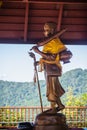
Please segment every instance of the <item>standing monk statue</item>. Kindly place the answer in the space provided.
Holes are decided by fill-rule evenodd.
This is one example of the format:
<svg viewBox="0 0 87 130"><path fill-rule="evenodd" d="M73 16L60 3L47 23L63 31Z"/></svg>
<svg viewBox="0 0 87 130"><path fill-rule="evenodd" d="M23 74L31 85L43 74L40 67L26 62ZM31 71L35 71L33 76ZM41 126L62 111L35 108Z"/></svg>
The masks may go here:
<svg viewBox="0 0 87 130"><path fill-rule="evenodd" d="M41 43L41 45L40 44L36 46L32 46L34 47L32 48L34 52L38 53L42 57L39 62L39 64L41 67L41 71L44 70L46 82L47 90L46 95L48 100L51 104L51 108L50 112L55 113L65 108L65 107L62 103L60 99L60 98L65 92L60 83L58 77L61 76L62 71L62 67L61 66L60 61L62 61L65 63L70 62L67 60L68 59L64 57L64 60L63 57L64 56L66 56L67 49L66 47L61 41L58 36L59 36L60 36L62 31L61 30L57 36L50 40L48 40L48 42L44 44L44 42ZM56 23L52 22L48 22L44 24L44 33L45 37L49 38L50 37L57 33L57 27ZM38 46L42 46L43 46L43 50L41 52L38 48ZM71 58L71 57L72 56L68 57Z"/></svg>

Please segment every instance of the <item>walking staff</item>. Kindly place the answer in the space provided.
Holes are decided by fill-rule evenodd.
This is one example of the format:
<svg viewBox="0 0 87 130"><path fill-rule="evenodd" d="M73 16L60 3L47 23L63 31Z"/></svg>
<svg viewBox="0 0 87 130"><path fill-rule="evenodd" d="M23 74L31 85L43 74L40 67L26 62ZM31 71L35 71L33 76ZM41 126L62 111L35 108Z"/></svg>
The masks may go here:
<svg viewBox="0 0 87 130"><path fill-rule="evenodd" d="M43 108L41 95L40 85L39 80L37 69L36 64L36 58L34 53L30 52L28 52L29 56L34 59L34 68L37 81L39 93L40 100L41 108L42 113L43 112Z"/></svg>

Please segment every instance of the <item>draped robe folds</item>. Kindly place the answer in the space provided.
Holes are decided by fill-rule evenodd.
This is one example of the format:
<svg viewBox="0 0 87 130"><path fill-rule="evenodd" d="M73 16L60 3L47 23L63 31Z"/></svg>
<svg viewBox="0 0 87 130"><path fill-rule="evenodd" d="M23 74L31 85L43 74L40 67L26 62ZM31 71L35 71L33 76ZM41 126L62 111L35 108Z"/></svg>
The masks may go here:
<svg viewBox="0 0 87 130"><path fill-rule="evenodd" d="M52 76L47 76L47 74L45 73L47 73L45 69L44 68L46 81L47 89L46 95L48 99L48 101L53 102L57 102L57 99L61 97L65 92L60 83L58 77ZM57 54L56 60L57 59L58 61L59 57L58 53L66 49L65 45L61 42L59 38L56 38L52 40L43 46L43 52L45 53L49 53L53 55L53 54Z"/></svg>
<svg viewBox="0 0 87 130"><path fill-rule="evenodd" d="M53 102L57 102L57 99L61 97L65 92L60 83L58 77L47 76L46 80L47 84L47 91L46 95L48 99L48 101Z"/></svg>

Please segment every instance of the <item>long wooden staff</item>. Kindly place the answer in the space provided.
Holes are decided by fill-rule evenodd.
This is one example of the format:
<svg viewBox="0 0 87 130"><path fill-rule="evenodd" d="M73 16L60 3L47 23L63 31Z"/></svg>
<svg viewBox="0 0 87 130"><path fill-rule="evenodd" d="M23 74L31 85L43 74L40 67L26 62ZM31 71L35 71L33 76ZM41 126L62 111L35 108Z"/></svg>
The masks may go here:
<svg viewBox="0 0 87 130"><path fill-rule="evenodd" d="M59 32L57 32L51 36L47 38L46 38L40 42L38 42L35 46L39 47L44 45L56 37L60 37L63 33L67 31L67 29L64 29ZM33 48L29 49L32 50L32 49Z"/></svg>
<svg viewBox="0 0 87 130"><path fill-rule="evenodd" d="M41 110L43 113L43 108L41 95L40 85L39 80L37 69L35 62L36 64L36 58L34 53L30 52L28 52L29 56L34 59L34 67L36 75L38 87L39 93L40 102L41 106Z"/></svg>

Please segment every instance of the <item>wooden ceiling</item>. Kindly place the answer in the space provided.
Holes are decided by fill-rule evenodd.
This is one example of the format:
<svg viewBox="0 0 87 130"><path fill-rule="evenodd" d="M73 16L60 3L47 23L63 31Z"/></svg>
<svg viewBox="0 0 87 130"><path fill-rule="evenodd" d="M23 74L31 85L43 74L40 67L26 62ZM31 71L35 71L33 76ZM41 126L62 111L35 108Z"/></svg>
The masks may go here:
<svg viewBox="0 0 87 130"><path fill-rule="evenodd" d="M4 1L0 2L1 7L0 8L0 43L14 43L21 44L19 43L30 44L35 43L44 37L43 32L43 26L45 22L49 21L53 21L57 23L57 30L59 31L64 28L66 28L68 29L61 37L62 40L66 41L66 44L71 44L75 43L72 41L77 41L79 42L76 43L81 44L80 40L81 42L82 40L82 44L87 44L87 3L83 0L79 0L79 2L76 0L33 0L2 0Z"/></svg>

